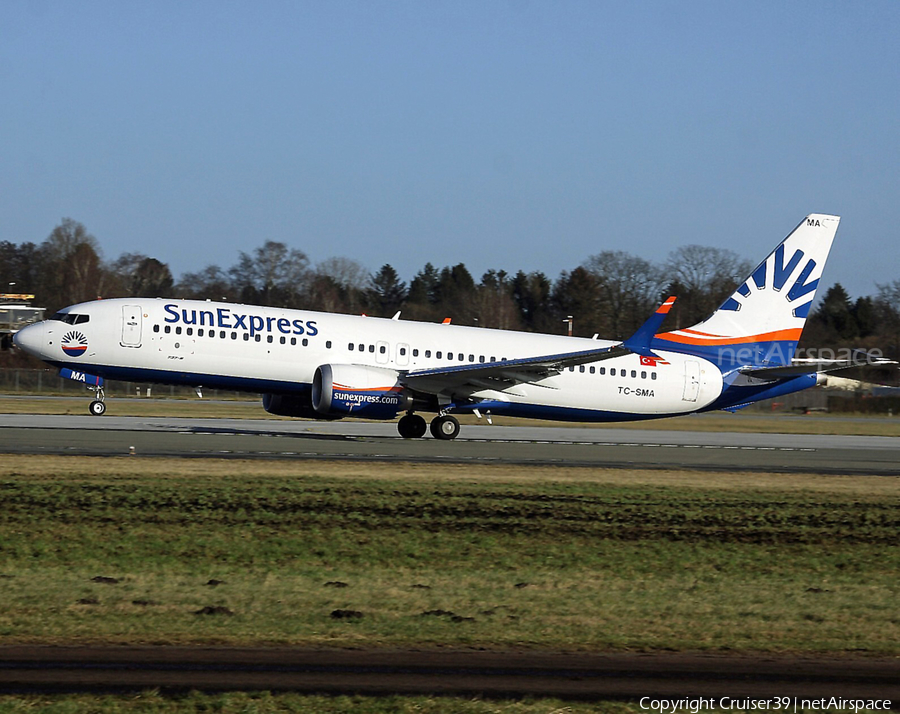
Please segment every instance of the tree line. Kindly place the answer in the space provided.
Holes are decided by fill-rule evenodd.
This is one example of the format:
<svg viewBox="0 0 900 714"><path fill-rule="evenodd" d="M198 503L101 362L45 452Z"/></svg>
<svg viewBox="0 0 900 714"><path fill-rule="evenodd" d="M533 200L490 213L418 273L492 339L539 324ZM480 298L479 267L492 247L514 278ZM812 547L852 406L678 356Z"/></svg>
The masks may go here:
<svg viewBox="0 0 900 714"><path fill-rule="evenodd" d="M623 339L631 335L669 294L679 297L663 329L691 326L711 314L755 266L730 250L689 244L674 250L659 265L622 251L602 251L553 279L539 271L510 273L502 269L489 269L477 281L463 263L439 268L428 262L407 284L390 264L384 264L374 273L355 260L335 256L313 265L304 251L270 240L246 253L241 251L231 267L213 265L174 278L168 265L155 257L130 252L105 262L99 242L81 223L66 217L41 244L0 241L0 279L7 292L36 294L36 303L53 311L73 303L111 297L164 297L221 300L262 305L389 317L400 311L405 319L439 321L449 317L455 324L562 334L571 326L573 335ZM804 333L804 346L880 348L888 357L900 354L900 279L878 287L878 293L853 300L839 283L823 293Z"/></svg>

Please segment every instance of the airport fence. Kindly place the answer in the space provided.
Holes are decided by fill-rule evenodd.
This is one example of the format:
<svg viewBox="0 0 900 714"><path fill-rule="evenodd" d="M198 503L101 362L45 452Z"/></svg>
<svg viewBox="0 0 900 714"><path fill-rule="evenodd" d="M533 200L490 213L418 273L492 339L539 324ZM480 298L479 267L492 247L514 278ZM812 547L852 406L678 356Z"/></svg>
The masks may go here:
<svg viewBox="0 0 900 714"><path fill-rule="evenodd" d="M8 368L0 370L0 394L29 394L51 396L83 396L90 391L83 383L60 377L56 370L42 369ZM120 397L155 398L188 398L196 396L194 388L169 385L161 385L107 380L104 386L107 395ZM230 390L208 389L202 389L204 398L219 399L258 399L257 395Z"/></svg>

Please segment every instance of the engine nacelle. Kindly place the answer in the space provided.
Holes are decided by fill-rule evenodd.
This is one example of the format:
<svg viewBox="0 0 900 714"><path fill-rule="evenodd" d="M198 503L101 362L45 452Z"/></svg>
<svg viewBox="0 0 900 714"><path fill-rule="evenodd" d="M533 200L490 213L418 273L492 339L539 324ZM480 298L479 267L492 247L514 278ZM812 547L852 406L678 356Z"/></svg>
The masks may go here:
<svg viewBox="0 0 900 714"><path fill-rule="evenodd" d="M408 410L412 405L412 397L399 382L397 370L355 365L325 364L316 369L312 389L312 406L318 413L342 417L347 416L375 419L392 419L400 412Z"/></svg>
<svg viewBox="0 0 900 714"><path fill-rule="evenodd" d="M272 394L268 393L262 395L262 403L265 410L273 415L324 420L333 420L340 419L341 415L327 415L319 413L313 407L309 395L279 394Z"/></svg>

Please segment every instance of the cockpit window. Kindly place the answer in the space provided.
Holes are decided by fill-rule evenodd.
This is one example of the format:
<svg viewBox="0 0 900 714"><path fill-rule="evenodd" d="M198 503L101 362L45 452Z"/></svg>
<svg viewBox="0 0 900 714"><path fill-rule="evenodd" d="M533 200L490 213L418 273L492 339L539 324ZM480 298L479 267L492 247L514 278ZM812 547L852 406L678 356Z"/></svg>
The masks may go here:
<svg viewBox="0 0 900 714"><path fill-rule="evenodd" d="M59 321L72 325L82 324L88 322L90 318L89 315L59 312L49 318L50 320Z"/></svg>

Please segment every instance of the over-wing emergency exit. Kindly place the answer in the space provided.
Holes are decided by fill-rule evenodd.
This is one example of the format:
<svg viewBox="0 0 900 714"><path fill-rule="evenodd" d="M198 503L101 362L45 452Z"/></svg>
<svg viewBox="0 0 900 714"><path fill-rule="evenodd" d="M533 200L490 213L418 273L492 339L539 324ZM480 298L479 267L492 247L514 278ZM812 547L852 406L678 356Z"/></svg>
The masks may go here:
<svg viewBox="0 0 900 714"><path fill-rule="evenodd" d="M845 361L800 361L793 358L840 220L837 216L810 214L763 260L711 317L693 327L657 333L675 298L669 298L631 338L619 342L203 301L127 298L77 304L17 332L17 346L98 390L90 412L104 414L103 379L241 390L263 394L263 407L272 414L315 419L364 418L390 420L400 416L397 429L404 438L424 437L429 427L420 413L434 413L429 430L438 439L453 439L459 434L458 414L495 415L590 422L648 419L719 409L734 410L750 403L812 387L826 371L874 361L864 354Z"/></svg>

